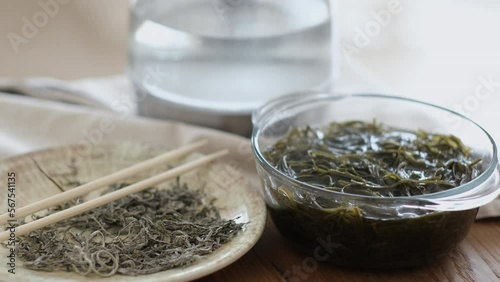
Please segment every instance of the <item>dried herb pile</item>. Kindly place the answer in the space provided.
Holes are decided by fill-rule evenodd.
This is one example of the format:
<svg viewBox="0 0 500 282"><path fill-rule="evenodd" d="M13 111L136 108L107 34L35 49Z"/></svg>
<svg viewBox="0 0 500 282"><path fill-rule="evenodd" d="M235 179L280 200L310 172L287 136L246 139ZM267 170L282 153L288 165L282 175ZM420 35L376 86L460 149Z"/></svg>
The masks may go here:
<svg viewBox="0 0 500 282"><path fill-rule="evenodd" d="M354 194L388 197L421 195L438 192L456 187L470 181L481 173L478 164L482 161L471 157L471 151L458 137L450 135L431 134L424 131L410 132L393 129L375 122L350 121L342 123L332 123L322 128L303 127L293 129L286 138L279 141L265 153L265 158L278 169L297 180L331 190Z"/></svg>
<svg viewBox="0 0 500 282"><path fill-rule="evenodd" d="M210 253L236 236L244 227L233 220L221 219L219 212L213 204L213 199L208 198L201 190L190 190L184 185L177 184L171 189L160 190L156 189L145 190L78 216L71 218L21 237L17 250L18 257L23 261L25 267L32 269L50 271L73 271L81 275L93 273L102 276L110 276L115 274L132 275L142 275L190 265L199 257ZM74 204L68 204L52 209L49 214L68 208ZM112 190L126 186L126 184L115 185Z"/></svg>

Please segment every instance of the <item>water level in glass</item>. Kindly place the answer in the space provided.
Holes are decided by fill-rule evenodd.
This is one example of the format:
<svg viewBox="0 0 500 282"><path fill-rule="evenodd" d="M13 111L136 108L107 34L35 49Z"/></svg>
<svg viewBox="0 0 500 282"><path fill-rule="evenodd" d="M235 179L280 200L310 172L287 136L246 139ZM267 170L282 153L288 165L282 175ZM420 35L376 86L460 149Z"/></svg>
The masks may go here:
<svg viewBox="0 0 500 282"><path fill-rule="evenodd" d="M328 83L330 78L331 60L331 32L329 10L325 0L180 0L157 1L136 1L132 16L132 33L130 37L130 59L131 75L135 84L151 94L171 102L191 106L224 111L251 111L272 97L291 92L321 87Z"/></svg>

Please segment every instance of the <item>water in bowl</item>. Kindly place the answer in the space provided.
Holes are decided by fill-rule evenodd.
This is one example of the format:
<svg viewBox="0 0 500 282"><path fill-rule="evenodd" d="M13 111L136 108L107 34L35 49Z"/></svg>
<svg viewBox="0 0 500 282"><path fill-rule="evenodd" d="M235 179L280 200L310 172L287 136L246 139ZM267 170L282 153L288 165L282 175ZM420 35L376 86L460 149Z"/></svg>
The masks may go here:
<svg viewBox="0 0 500 282"><path fill-rule="evenodd" d="M270 98L289 92L322 87L328 84L331 76L331 28L328 1L318 0L175 0L165 1L153 0L138 1L133 6L130 42L130 66L131 76L135 84L153 95L174 103L203 108L227 111L251 111Z"/></svg>

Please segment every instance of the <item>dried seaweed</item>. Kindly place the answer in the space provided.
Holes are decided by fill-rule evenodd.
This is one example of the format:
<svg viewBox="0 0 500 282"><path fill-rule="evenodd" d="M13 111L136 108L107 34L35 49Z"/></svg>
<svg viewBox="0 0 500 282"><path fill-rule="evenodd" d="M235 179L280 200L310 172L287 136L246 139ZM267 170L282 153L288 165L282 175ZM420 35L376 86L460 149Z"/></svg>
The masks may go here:
<svg viewBox="0 0 500 282"><path fill-rule="evenodd" d="M208 197L200 190L192 190L178 183L170 189L149 189L129 196L81 215L67 219L51 226L32 232L28 235L19 237L17 253L26 268L49 271L73 271L81 275L96 274L104 277L116 274L131 275L149 274L174 268L191 265L198 257L212 252L235 237L243 229L243 224L221 218L218 209L213 205L214 199ZM74 204L66 204L49 210L49 215ZM110 190L119 189L128 184L117 184Z"/></svg>

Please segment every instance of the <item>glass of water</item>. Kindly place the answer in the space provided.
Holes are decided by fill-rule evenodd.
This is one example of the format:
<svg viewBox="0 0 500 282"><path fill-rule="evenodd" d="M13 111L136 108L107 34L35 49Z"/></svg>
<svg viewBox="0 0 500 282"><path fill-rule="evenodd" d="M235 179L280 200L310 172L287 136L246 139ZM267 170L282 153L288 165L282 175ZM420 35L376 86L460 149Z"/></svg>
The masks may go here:
<svg viewBox="0 0 500 282"><path fill-rule="evenodd" d="M332 30L329 0L132 0L131 5L131 32L129 42L130 76L137 90L141 92L139 103L140 112L145 115L175 119L229 130L225 116L241 117L249 119L250 113L269 99L287 93L328 87L332 76Z"/></svg>

